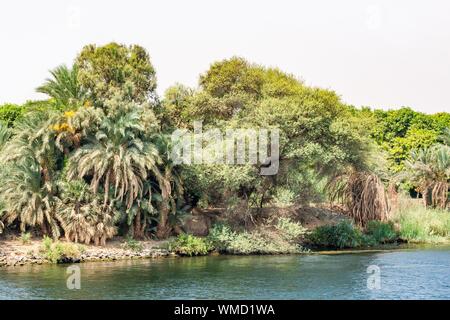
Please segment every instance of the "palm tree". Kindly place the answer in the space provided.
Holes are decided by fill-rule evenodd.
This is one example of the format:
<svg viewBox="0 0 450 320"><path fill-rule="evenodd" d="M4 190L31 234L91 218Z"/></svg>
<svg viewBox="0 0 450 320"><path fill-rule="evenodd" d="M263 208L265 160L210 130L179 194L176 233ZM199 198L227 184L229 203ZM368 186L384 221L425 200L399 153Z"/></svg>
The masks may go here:
<svg viewBox="0 0 450 320"><path fill-rule="evenodd" d="M162 157L161 171L162 175L159 179L159 191L161 198L158 208L159 214L159 220L156 234L158 238L163 239L167 237L170 234L171 228L169 221L169 213L175 214L177 209L175 197L180 197L184 192L181 178L179 173L179 169L169 157L170 153L171 143L169 137L161 135L157 141L158 148Z"/></svg>
<svg viewBox="0 0 450 320"><path fill-rule="evenodd" d="M55 219L54 205L55 201L53 186L51 182L47 182L43 179L39 165L31 159L27 158L22 161L8 166L2 175L0 188L1 200L5 206L3 219L7 225L17 221L20 223L20 229L24 232L27 227L31 227L40 226L44 234L51 233L55 239L60 236L59 228Z"/></svg>
<svg viewBox="0 0 450 320"><path fill-rule="evenodd" d="M103 203L104 208L113 208L115 201L124 202L127 211L131 209L137 202L142 200L144 196L149 190L145 187L147 180L153 177L160 182L165 181L158 166L161 161L157 148L147 137L146 129L141 123L141 117L143 110L137 108L129 112L123 111L104 118L99 129L95 134L91 134L87 137L88 143L76 150L70 160L69 178L81 178L90 179L90 183L93 193L97 194L101 185L104 196ZM140 220L140 215L135 218Z"/></svg>
<svg viewBox="0 0 450 320"><path fill-rule="evenodd" d="M45 182L50 182L53 169L59 153L55 143L55 132L50 129L60 114L49 111L50 112L33 112L29 113L17 123L12 132L13 137L5 144L0 156L0 160L4 162L16 162L26 158L31 161L35 161L39 164L41 172Z"/></svg>
<svg viewBox="0 0 450 320"><path fill-rule="evenodd" d="M398 175L398 179L410 181L415 186L417 191L422 194L423 202L424 206L432 205L435 207L445 208L447 204L450 173L450 147L438 144L428 148L416 150L411 153L411 158L405 162L405 170Z"/></svg>
<svg viewBox="0 0 450 320"><path fill-rule="evenodd" d="M50 71L52 78L48 78L44 84L36 89L37 92L46 94L55 99L58 104L67 107L72 107L83 104L86 97L86 93L79 83L77 78L78 72L78 68L76 64L70 69L65 65L61 65Z"/></svg>
<svg viewBox="0 0 450 320"><path fill-rule="evenodd" d="M16 220L20 223L20 227L24 231L27 226L40 226L44 234L50 233L55 237L59 237L59 229L56 222L54 209L56 200L55 196L56 192L52 182L52 175L58 155L54 140L54 134L49 129L55 115L50 112L34 112L28 114L18 122L12 132L12 137L4 146L0 157L0 161L4 169L1 179L0 192L5 208L4 221L9 224Z"/></svg>
<svg viewBox="0 0 450 320"><path fill-rule="evenodd" d="M0 152L6 143L11 137L11 133L9 129L4 123L0 122Z"/></svg>

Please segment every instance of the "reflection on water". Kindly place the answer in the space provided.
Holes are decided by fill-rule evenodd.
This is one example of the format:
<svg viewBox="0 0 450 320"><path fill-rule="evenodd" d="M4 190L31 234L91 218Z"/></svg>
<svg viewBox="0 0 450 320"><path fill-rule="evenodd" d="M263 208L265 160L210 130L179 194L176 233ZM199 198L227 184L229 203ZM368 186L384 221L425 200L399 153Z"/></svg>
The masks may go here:
<svg viewBox="0 0 450 320"><path fill-rule="evenodd" d="M103 262L79 264L81 271L81 290L69 290L66 286L66 266L58 265L29 266L0 269L0 299L254 299L450 299L450 247L443 248L350 254L326 255L256 256L227 256L165 259L113 262ZM368 265L377 265L381 271L381 290L371 290L367 288Z"/></svg>

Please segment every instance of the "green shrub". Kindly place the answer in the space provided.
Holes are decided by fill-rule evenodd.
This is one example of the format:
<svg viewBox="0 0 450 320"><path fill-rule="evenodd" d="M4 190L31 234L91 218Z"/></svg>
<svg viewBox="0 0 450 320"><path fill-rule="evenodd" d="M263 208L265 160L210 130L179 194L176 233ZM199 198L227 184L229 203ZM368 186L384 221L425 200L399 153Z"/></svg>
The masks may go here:
<svg viewBox="0 0 450 320"><path fill-rule="evenodd" d="M31 235L32 234L24 232L26 233L22 233L20 237L20 241L25 245L25 244L29 244L31 239Z"/></svg>
<svg viewBox="0 0 450 320"><path fill-rule="evenodd" d="M180 255L194 256L199 255L207 255L213 248L207 238L202 238L187 234L181 234L175 239L169 242L169 250L176 253Z"/></svg>
<svg viewBox="0 0 450 320"><path fill-rule="evenodd" d="M226 252L234 254L260 254L266 252L267 248L267 244L264 238L258 233L253 233L243 232L235 235L235 237L229 242Z"/></svg>
<svg viewBox="0 0 450 320"><path fill-rule="evenodd" d="M293 222L286 218L281 218L278 222L276 226L262 226L257 230L250 232L245 231L239 233L232 231L230 227L226 225L220 224L215 225L210 231L208 239L212 246L218 251L233 254L273 254L298 253L302 251L302 247L298 245L297 240L299 236L304 234L306 230L300 224Z"/></svg>
<svg viewBox="0 0 450 320"><path fill-rule="evenodd" d="M212 244L213 248L221 252L225 252L228 248L230 243L235 239L236 233L232 231L228 225L224 224L216 224L209 230L208 241Z"/></svg>
<svg viewBox="0 0 450 320"><path fill-rule="evenodd" d="M126 241L121 245L123 249L129 250L137 252L141 252L143 249L143 245L138 241L130 237L128 237L124 240Z"/></svg>
<svg viewBox="0 0 450 320"><path fill-rule="evenodd" d="M72 261L80 259L81 255L84 251L84 247L68 242L64 242L54 241L50 238L46 236L44 237L40 251L46 260L50 261L52 263L58 263L68 261Z"/></svg>
<svg viewBox="0 0 450 320"><path fill-rule="evenodd" d="M295 200L295 193L291 190L287 188L279 187L276 190L274 197L274 202L275 206L280 207L288 207L294 204Z"/></svg>
<svg viewBox="0 0 450 320"><path fill-rule="evenodd" d="M373 220L374 221L369 221L367 227L366 231L367 235L373 238L375 244L384 243L390 243L396 241L398 238L398 234L394 227L394 224L391 222L384 222Z"/></svg>
<svg viewBox="0 0 450 320"><path fill-rule="evenodd" d="M26 109L22 106L17 105L13 104L3 104L5 105L0 105L0 121L6 123L9 127L13 126L14 122L22 117Z"/></svg>
<svg viewBox="0 0 450 320"><path fill-rule="evenodd" d="M303 236L307 233L307 229L305 228L299 223L291 221L291 219L283 217L279 218L277 223L276 228L280 233L281 236L285 238L285 240L290 241L294 241L298 239L299 237Z"/></svg>
<svg viewBox="0 0 450 320"><path fill-rule="evenodd" d="M353 248L358 247L371 241L369 239L365 238L360 230L352 223L348 221L342 221L335 225L329 225L321 226L317 228L313 231L309 237L309 239L314 245L326 247L337 248L341 249L344 248Z"/></svg>

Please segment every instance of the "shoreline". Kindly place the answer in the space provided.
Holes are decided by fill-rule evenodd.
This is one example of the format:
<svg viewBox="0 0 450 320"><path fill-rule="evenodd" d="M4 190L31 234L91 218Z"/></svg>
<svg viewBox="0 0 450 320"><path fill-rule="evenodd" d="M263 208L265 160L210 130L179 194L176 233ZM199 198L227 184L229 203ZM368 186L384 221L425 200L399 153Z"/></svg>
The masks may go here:
<svg viewBox="0 0 450 320"><path fill-rule="evenodd" d="M164 257L174 255L165 249L159 248L165 241L143 241L139 242L142 246L142 250L134 250L123 247L123 242L117 239L108 243L105 247L79 244L84 249L80 256L76 258L64 258L57 262L57 264L80 263L86 262L107 261L127 260L134 259L148 259ZM20 243L20 240L0 240L0 268L5 267L12 267L30 265L55 264L45 258L40 249L42 244L42 240L34 240L27 244Z"/></svg>
<svg viewBox="0 0 450 320"><path fill-rule="evenodd" d="M138 242L142 245L142 250L134 250L123 248L123 242L116 240L109 243L104 247L89 245L82 245L85 249L79 258L64 258L56 263L59 264L65 264L91 262L98 262L149 259L154 259L168 257L186 257L173 253L166 249L160 248L166 241L142 241ZM34 240L29 244L21 244L19 240L0 240L0 268L7 267L14 267L30 265L56 264L46 259L38 250L42 242L38 240ZM398 243L396 244L390 244L374 247L347 249L322 249L313 251L297 253L287 253L281 255L330 255L349 254L370 253L405 250L411 250L423 248L423 247L430 248L448 247L449 243ZM229 255L216 252L212 252L208 256ZM236 256L248 256L256 254L240 254Z"/></svg>

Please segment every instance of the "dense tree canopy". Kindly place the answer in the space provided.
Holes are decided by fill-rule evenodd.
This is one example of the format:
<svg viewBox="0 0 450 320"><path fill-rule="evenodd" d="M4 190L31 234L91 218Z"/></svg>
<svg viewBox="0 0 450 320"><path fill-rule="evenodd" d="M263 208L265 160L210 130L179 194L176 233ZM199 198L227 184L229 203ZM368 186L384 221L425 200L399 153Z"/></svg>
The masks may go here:
<svg viewBox="0 0 450 320"><path fill-rule="evenodd" d="M48 95L49 100L28 102L23 105L0 105L0 161L3 169L0 175L0 226L19 227L22 231L37 227L44 233L57 237L61 234L71 241L101 244L118 233L131 235L138 238L152 234L160 238L169 236L178 218L193 207L221 207L227 212L242 217L244 224L254 217L247 214L268 206L304 205L333 200L333 195L338 195L358 222L364 225L368 217L381 219L386 216L385 185L400 182L422 194L426 205L444 208L448 205L450 113L428 115L405 108L387 111L353 107L344 104L334 91L307 86L293 75L252 63L237 57L215 62L199 78L199 86L193 89L177 83L168 89L160 101L156 94L156 76L149 55L142 47L111 43L103 46L89 45L82 49L71 68L61 66L51 71L51 76L37 90ZM236 165L199 163L190 165L175 163L171 156L173 145L170 135L176 129L193 129L194 121L202 121L203 130L216 129L223 134L229 129L279 130L279 168L275 175L261 175L261 169L274 161L271 157L258 162ZM216 144L223 148L223 140Z"/></svg>

